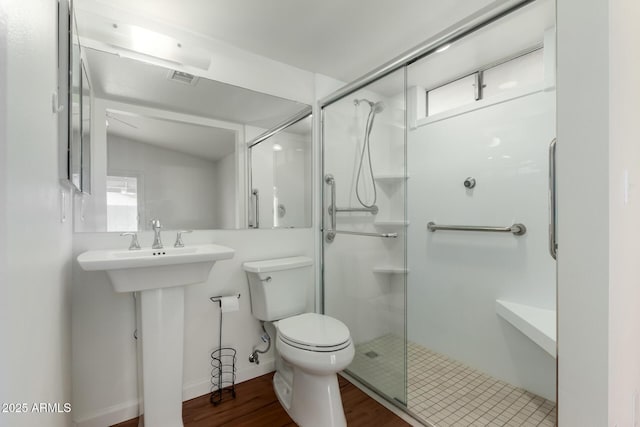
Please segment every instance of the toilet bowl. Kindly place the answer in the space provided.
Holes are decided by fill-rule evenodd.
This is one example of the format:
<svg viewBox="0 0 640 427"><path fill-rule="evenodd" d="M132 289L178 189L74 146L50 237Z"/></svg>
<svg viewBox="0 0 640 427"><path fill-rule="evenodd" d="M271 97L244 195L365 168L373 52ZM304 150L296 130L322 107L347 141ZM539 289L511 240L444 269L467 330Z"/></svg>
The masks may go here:
<svg viewBox="0 0 640 427"><path fill-rule="evenodd" d="M275 346L277 351L276 360L276 371L273 382L276 394L281 404L296 423L303 427L346 427L346 422L339 389L337 374L351 363L355 353L349 330L340 320L321 314L303 312L306 305L306 289L312 281L311 271L312 259L305 257L291 257L272 260L249 262L243 264L249 280L252 314L259 319L272 322L276 328Z"/></svg>

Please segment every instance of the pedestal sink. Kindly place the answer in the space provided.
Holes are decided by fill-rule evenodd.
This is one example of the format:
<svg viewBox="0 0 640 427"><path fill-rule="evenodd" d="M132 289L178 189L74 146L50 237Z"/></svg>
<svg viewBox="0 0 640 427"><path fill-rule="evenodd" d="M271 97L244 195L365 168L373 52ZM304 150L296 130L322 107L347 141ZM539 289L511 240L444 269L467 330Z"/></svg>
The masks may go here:
<svg viewBox="0 0 640 427"><path fill-rule="evenodd" d="M206 244L179 248L128 250L103 250L83 252L78 258L79 265L86 271L106 271L116 292L139 292L141 327L138 338L142 340L142 373L144 412L140 425L151 427L182 427L183 348L184 340L184 286L207 281L209 273L216 261L233 258L234 250L220 245Z"/></svg>

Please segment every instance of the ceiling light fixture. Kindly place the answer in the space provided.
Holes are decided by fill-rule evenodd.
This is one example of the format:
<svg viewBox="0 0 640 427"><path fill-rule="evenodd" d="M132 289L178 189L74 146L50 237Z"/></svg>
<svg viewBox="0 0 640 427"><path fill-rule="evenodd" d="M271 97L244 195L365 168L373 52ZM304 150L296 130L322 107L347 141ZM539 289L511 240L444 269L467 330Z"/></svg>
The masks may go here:
<svg viewBox="0 0 640 427"><path fill-rule="evenodd" d="M451 45L450 43L436 49L435 53L440 53L445 51L451 47Z"/></svg>
<svg viewBox="0 0 640 427"><path fill-rule="evenodd" d="M128 57L139 60L145 60L149 62L159 60L173 64L169 68L175 68L176 64L208 70L211 62L211 54L205 49L190 44L184 40L179 40L169 33L159 32L147 27L132 24L91 12L79 11L80 16L78 31L81 39L88 47L104 45L111 49L115 49L114 53L124 57Z"/></svg>

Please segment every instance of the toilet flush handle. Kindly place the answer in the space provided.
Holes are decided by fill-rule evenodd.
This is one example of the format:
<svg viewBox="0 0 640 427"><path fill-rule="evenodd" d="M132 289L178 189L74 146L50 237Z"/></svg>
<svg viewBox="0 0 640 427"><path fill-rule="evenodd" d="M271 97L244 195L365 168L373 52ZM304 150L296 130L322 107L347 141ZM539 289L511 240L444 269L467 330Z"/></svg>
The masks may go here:
<svg viewBox="0 0 640 427"><path fill-rule="evenodd" d="M260 281L269 283L270 281L271 283L272 278L271 276L267 276L267 277L263 279L261 277Z"/></svg>

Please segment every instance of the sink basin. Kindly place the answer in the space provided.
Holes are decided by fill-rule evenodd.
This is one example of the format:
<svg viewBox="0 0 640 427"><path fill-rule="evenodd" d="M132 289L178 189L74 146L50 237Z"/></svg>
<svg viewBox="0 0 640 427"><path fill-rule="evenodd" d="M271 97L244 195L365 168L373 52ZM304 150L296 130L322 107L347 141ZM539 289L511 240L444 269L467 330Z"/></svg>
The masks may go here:
<svg viewBox="0 0 640 427"><path fill-rule="evenodd" d="M139 369L143 372L140 401L140 426L159 427L182 427L184 316L184 286L192 284L206 282L210 272L216 261L233 258L235 250L211 243L178 248L127 250L100 250L84 252L78 258L79 265L86 271L106 271L116 292L137 292L136 305L138 312L137 328L138 332Z"/></svg>
<svg viewBox="0 0 640 427"><path fill-rule="evenodd" d="M231 259L235 251L230 248L213 244L204 244L178 248L151 249L133 250L100 250L84 252L78 258L78 262L85 271L106 271L116 292L134 292L152 289L189 285L206 281L212 267L217 260Z"/></svg>

